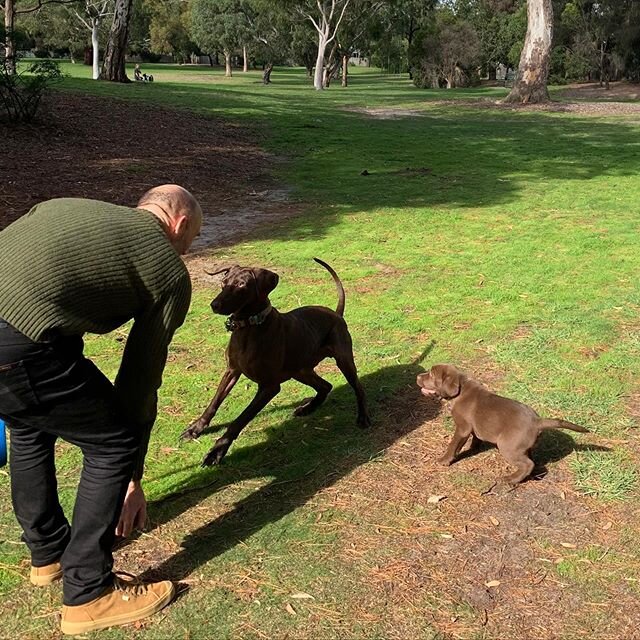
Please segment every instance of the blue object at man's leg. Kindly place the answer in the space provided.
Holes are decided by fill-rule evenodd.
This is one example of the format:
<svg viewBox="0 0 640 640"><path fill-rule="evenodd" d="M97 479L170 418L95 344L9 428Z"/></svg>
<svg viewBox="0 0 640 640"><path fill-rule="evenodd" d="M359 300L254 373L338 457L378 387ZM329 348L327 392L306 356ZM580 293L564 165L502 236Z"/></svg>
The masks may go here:
<svg viewBox="0 0 640 640"><path fill-rule="evenodd" d="M2 419L0 419L0 467L6 465L7 460L7 456L6 435L5 425Z"/></svg>

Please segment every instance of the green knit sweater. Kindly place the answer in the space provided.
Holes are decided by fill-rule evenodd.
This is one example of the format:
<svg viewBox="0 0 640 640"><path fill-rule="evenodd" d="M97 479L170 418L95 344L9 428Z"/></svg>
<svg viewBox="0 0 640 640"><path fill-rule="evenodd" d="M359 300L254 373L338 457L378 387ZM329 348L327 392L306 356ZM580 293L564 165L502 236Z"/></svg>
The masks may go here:
<svg viewBox="0 0 640 640"><path fill-rule="evenodd" d="M149 212L92 200L65 198L41 203L0 233L0 316L33 341L49 340L57 335L81 335L86 332L101 334L114 330L133 318L134 322L127 340L115 387L119 403L132 427L143 430L142 444L134 478L141 477L151 427L156 417L157 391L161 384L169 344L176 329L183 323L190 304L191 286L189 275L183 262L170 243L159 221Z"/></svg>

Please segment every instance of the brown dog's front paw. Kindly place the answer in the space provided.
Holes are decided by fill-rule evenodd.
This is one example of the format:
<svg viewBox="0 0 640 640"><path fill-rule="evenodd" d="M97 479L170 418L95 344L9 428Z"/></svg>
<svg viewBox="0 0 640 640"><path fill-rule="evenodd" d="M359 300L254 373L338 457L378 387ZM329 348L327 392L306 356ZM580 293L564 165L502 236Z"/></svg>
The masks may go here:
<svg viewBox="0 0 640 640"><path fill-rule="evenodd" d="M454 462L454 458L445 455L437 459L438 464L443 466L448 467Z"/></svg>
<svg viewBox="0 0 640 640"><path fill-rule="evenodd" d="M358 427L363 428L361 429L366 429L371 427L372 423L370 416L367 414L360 414L362 415L358 415L357 422Z"/></svg>
<svg viewBox="0 0 640 640"><path fill-rule="evenodd" d="M201 434L207 425L201 420L197 420L192 423L189 426L180 436L180 439L183 440L188 441L197 439Z"/></svg>
<svg viewBox="0 0 640 640"><path fill-rule="evenodd" d="M220 464L225 456L231 444L221 440L223 439L219 439L214 446L208 453L203 460L201 466L204 467L212 466Z"/></svg>

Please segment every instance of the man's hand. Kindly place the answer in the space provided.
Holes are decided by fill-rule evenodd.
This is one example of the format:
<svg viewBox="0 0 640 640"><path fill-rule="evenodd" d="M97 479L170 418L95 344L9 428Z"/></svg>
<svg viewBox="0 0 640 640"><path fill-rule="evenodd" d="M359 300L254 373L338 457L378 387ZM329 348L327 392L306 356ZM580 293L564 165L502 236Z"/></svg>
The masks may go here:
<svg viewBox="0 0 640 640"><path fill-rule="evenodd" d="M144 527L146 520L146 499L140 481L132 481L129 484L117 527L115 534L120 537L128 537L134 529Z"/></svg>

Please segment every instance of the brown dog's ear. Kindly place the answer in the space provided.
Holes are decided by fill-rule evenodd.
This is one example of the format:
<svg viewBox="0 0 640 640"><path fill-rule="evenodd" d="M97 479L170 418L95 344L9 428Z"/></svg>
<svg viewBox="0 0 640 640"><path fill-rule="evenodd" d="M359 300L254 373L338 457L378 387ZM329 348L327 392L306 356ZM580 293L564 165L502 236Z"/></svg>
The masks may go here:
<svg viewBox="0 0 640 640"><path fill-rule="evenodd" d="M234 266L230 266L222 268L213 272L206 270L208 269L203 269L205 273L212 276L221 274L226 273L235 268L237 268L237 265L232 265Z"/></svg>
<svg viewBox="0 0 640 640"><path fill-rule="evenodd" d="M459 395L461 388L461 373L454 367L445 365L440 368L438 373L440 378L439 390L442 397L446 399L453 398Z"/></svg>
<svg viewBox="0 0 640 640"><path fill-rule="evenodd" d="M275 289L279 281L279 276L275 273L269 270L260 268L261 269L254 269L253 272L256 279L256 284L258 292L260 298L267 298L270 292Z"/></svg>

